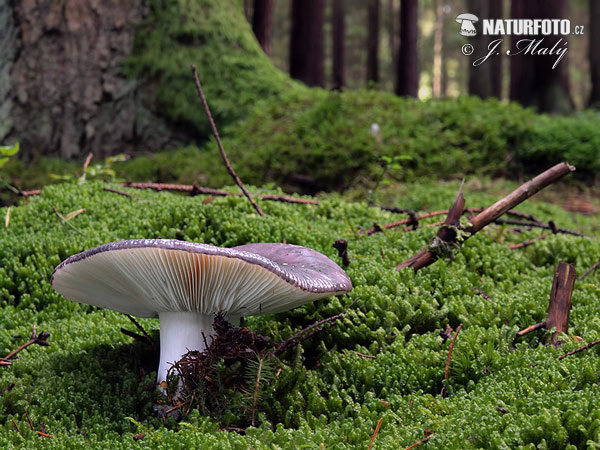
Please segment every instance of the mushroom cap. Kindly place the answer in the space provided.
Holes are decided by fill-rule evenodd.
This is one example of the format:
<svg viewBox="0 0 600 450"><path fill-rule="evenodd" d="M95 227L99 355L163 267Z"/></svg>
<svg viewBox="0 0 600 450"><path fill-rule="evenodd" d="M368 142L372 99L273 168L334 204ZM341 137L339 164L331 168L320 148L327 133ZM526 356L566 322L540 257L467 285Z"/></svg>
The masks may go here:
<svg viewBox="0 0 600 450"><path fill-rule="evenodd" d="M52 287L68 299L142 317L156 317L160 312L188 311L210 314L220 312L235 316L240 316L281 312L314 300L351 291L352 284L345 272L334 262L315 250L295 245L272 243L250 244L232 248L223 248L206 244L164 239L138 239L109 243L69 257L55 268L51 278Z"/></svg>
<svg viewBox="0 0 600 450"><path fill-rule="evenodd" d="M455 20L457 23L461 23L463 20L467 20L473 22L478 22L479 20L479 18L473 14L468 13L464 13L459 15L458 15Z"/></svg>

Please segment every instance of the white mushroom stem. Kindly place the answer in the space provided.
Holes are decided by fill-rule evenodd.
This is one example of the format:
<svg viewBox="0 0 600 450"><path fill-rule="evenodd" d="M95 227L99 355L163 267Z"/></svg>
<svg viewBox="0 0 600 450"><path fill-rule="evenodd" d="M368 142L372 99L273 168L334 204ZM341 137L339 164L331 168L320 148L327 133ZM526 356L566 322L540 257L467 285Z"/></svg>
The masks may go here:
<svg viewBox="0 0 600 450"><path fill-rule="evenodd" d="M194 350L202 352L205 348L205 338L207 344L210 344L211 336L214 332L212 326L214 319L214 315L210 315L194 312L159 312L160 330L160 361L157 376L157 383L159 384L167 379L167 373L171 366L178 361L188 352Z"/></svg>

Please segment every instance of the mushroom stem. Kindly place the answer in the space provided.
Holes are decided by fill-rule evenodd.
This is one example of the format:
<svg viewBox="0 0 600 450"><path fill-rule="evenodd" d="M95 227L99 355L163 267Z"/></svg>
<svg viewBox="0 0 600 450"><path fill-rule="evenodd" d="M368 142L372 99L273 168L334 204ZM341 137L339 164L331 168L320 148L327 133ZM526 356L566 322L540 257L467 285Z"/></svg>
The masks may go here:
<svg viewBox="0 0 600 450"><path fill-rule="evenodd" d="M160 361L157 374L157 382L159 385L162 381L166 381L168 371L173 364L181 359L184 354L193 350L202 352L205 348L205 338L207 343L210 343L210 337L213 333L212 324L214 320L213 315L209 315L196 312L159 312L160 330Z"/></svg>

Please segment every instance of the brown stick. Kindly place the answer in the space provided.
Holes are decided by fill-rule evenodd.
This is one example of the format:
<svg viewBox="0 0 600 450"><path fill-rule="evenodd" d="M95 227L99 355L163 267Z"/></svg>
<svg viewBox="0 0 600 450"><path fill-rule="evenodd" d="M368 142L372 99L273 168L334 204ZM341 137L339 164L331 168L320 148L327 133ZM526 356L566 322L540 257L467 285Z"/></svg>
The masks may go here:
<svg viewBox="0 0 600 450"><path fill-rule="evenodd" d="M143 335L149 344L153 347L155 347L155 343L154 341L149 335L146 331L131 315L127 314L126 315L139 331L141 331Z"/></svg>
<svg viewBox="0 0 600 450"><path fill-rule="evenodd" d="M34 431L34 427L28 412L28 410L25 410L25 412L26 418L29 424L31 430Z"/></svg>
<svg viewBox="0 0 600 450"><path fill-rule="evenodd" d="M105 191L121 195L132 199L139 200L140 200L140 198L136 196L123 191L118 190L106 187L101 188Z"/></svg>
<svg viewBox="0 0 600 450"><path fill-rule="evenodd" d="M455 344L459 333L463 325L464 324L460 323L455 332L449 348L446 364L445 368L444 379L447 380L449 379L449 369L452 355Z"/></svg>
<svg viewBox="0 0 600 450"><path fill-rule="evenodd" d="M224 163L229 173L260 216L264 216L263 212L253 199L251 195L247 190L229 162L228 158L223 147L217 128L212 116L199 79L197 73L196 68L193 64L191 67L197 92L201 100L213 134L215 138Z"/></svg>
<svg viewBox="0 0 600 450"><path fill-rule="evenodd" d="M509 245L508 248L512 250L514 250L524 248L531 245L536 242L542 240L552 234L550 233L545 233L541 235L534 238L530 240L519 243Z"/></svg>
<svg viewBox="0 0 600 450"><path fill-rule="evenodd" d="M138 189L151 189L156 191L160 191L164 190L168 191L187 192L193 195L231 196L240 196L243 194L237 194L226 191L203 187L196 184L192 185L171 184L147 182L145 183L132 182L122 183L122 187L128 187ZM264 194L259 197L263 200L284 202L287 203L308 204L319 205L319 200L298 198L284 195Z"/></svg>
<svg viewBox="0 0 600 450"><path fill-rule="evenodd" d="M34 325L32 335L29 341L19 347L11 352L6 356L4 358L0 358L4 360L9 360L13 358L17 354L32 344L36 344L44 346L48 346L50 345L47 340L50 335L48 332L41 332L38 336L36 331L36 327Z"/></svg>
<svg viewBox="0 0 600 450"><path fill-rule="evenodd" d="M591 342L584 346L580 347L561 356L557 359L561 360L567 357L577 353L588 349L598 344L600 344L600 340L596 340L596 341Z"/></svg>
<svg viewBox="0 0 600 450"><path fill-rule="evenodd" d="M517 331L517 336L521 337L529 333L539 329L545 327L545 322L539 322L524 329L518 332Z"/></svg>
<svg viewBox="0 0 600 450"><path fill-rule="evenodd" d="M370 443L367 450L371 450L374 444L376 438L379 432L383 419L383 417L381 417L378 421L376 425L376 427L371 439Z"/></svg>
<svg viewBox="0 0 600 450"><path fill-rule="evenodd" d="M556 328L556 331L551 338L551 343L556 347L560 346L558 339L558 335L562 332L567 333L568 329L569 316L572 304L572 293L576 277L575 269L573 265L568 263L560 262L555 270L553 283L551 291L547 317L545 324L546 329Z"/></svg>
<svg viewBox="0 0 600 450"><path fill-rule="evenodd" d="M554 166L518 188L508 195L483 211L470 220L472 225L465 230L465 231L473 235L514 207L521 203L542 189L555 182L576 169L565 162ZM437 259L434 253L425 248L418 254L400 264L396 267L397 271L407 267L412 267L416 273L418 270L431 264Z"/></svg>
<svg viewBox="0 0 600 450"><path fill-rule="evenodd" d="M577 278L577 281L581 281L582 280L591 273L595 270L600 266L600 260L599 260L588 269L581 275Z"/></svg>
<svg viewBox="0 0 600 450"><path fill-rule="evenodd" d="M29 190L21 191L20 190L19 195L24 197L35 196L40 194L42 190L41 189L38 189L34 190Z"/></svg>
<svg viewBox="0 0 600 450"><path fill-rule="evenodd" d="M84 162L83 167L83 173L87 173L87 169L93 157L93 153L90 152L87 156Z"/></svg>
<svg viewBox="0 0 600 450"><path fill-rule="evenodd" d="M416 442L410 446L405 449L406 450L411 450L418 446L419 444L424 443L430 440L434 435L434 433L433 433L428 436Z"/></svg>

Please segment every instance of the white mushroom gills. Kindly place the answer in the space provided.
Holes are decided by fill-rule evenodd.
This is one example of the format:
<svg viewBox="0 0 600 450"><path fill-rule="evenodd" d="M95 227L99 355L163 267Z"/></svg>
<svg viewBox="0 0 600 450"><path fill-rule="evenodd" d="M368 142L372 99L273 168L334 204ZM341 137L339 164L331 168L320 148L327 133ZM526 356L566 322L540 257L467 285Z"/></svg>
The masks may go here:
<svg viewBox="0 0 600 450"><path fill-rule="evenodd" d="M240 316L281 312L311 301L349 291L352 287L350 280L339 266L320 253L303 247L283 244L251 244L231 249L173 240L131 240L107 244L68 258L55 269L52 278L52 287L69 299L142 317L159 317L161 350L157 378L158 383L165 381L170 367L190 350L203 351L211 341L213 319L217 313L225 314L228 320L236 323Z"/></svg>

